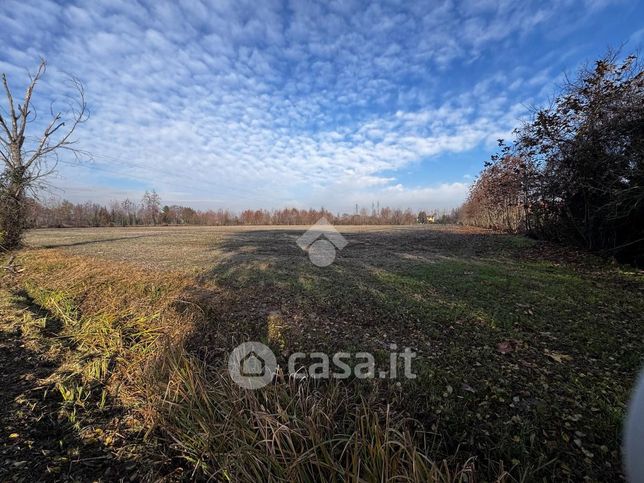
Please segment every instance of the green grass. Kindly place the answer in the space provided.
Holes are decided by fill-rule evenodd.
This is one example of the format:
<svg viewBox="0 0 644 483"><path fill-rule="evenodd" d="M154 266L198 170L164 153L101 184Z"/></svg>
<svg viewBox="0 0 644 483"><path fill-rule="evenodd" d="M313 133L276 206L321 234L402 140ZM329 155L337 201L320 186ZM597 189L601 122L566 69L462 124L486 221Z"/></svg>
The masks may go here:
<svg viewBox="0 0 644 483"><path fill-rule="evenodd" d="M565 476L577 479L586 476L608 478L611 473L619 470L619 431L626 401L643 352L641 315L644 309L641 296L622 287L619 273L610 281L550 263L509 260L474 260L446 260L427 266L412 267L400 273L381 273L381 282L400 291L403 300L419 300L413 294L428 293L433 295L411 303L410 312L418 315L417 328L435 338L439 357L428 356L425 360L421 378L409 387L412 410L418 415L419 409L442 430L449 448L481 452L494 461L500 459L515 466L513 474ZM498 354L497 344L507 340L517 341L517 349L509 354ZM459 390L464 384L475 389L476 393ZM446 386L457 388L452 395L445 396ZM549 354L564 356L560 363ZM550 466L537 471L538 467L550 461Z"/></svg>
<svg viewBox="0 0 644 483"><path fill-rule="evenodd" d="M215 269L211 274L216 283L246 294L245 303L269 299L285 320L301 322L288 324L281 334L291 349L362 350L379 351L386 342L415 347L420 355L416 365L420 378L404 384L403 393L392 396L393 403L439 434L442 454L478 455L482 476L493 479L502 468L516 478L610 479L620 472L619 440L625 405L644 352L642 278L588 256L571 261L523 256L537 242L517 237L499 237L497 244L485 246L472 257L456 246L429 261L419 262L375 258L365 264L361 259L343 258L325 270L314 270L301 260L276 260L268 265L247 264ZM515 350L503 355L497 347L508 340Z"/></svg>
<svg viewBox="0 0 644 483"><path fill-rule="evenodd" d="M143 300L129 312L114 308L120 321L142 316L139 326L154 325L159 303L167 304L168 293L163 282L171 273L156 270L178 269L197 276L176 297L197 308L201 320L185 343L194 358L174 366L173 374L180 374L172 401L179 410L166 412L166 427L192 463L225 472L244 472L233 464L241 449L234 445L218 450L189 428L207 428L215 434L234 408L224 400L233 398L217 370L234 341L261 340L271 344L282 363L291 351L373 351L379 360L386 360L389 343L412 347L419 355L413 366L419 378L396 385L393 381L349 382L340 388L352 395L349 416L325 431L342 434L342 444L350 444L345 435L360 431L361 403L352 397L370 397L375 408L386 404L397 416L414 418L412 426L423 430L431 460L467 464L474 458L479 480L493 480L503 473L516 480L556 479L613 481L620 477L620 434L625 405L644 354L644 284L641 273L589 256L523 238L461 228L348 229L344 233L349 242L332 266L323 269L313 266L294 243L301 230L169 230L155 229L153 235L121 240L116 232L82 233L82 244L74 245L74 232L65 230L38 235L39 244L55 246L74 256L91 255L109 262L117 259L116 273L131 265L155 276L110 282L111 278L84 278L89 294L68 285L67 289L86 295L75 299L75 305L90 304L111 288L121 295L127 285ZM266 429L243 419L239 421L240 441ZM290 436L302 439L299 416L287 425ZM55 258L35 269L61 273L60 262ZM332 401L323 392L310 395L320 408ZM259 392L246 408L267 403L269 395ZM275 389L284 401L298 396L285 386ZM280 408L271 405L271 425L280 425ZM191 414L191 404L203 395L199 412ZM280 461L289 456L274 451L270 456ZM199 393L193 387L211 378ZM278 471L275 461L260 460ZM195 382L190 378L203 371L204 377ZM44 275L35 283L47 285ZM217 459L230 462L219 468ZM41 249L33 253L59 253ZM105 307L93 313L104 316ZM253 471L270 471L258 465Z"/></svg>

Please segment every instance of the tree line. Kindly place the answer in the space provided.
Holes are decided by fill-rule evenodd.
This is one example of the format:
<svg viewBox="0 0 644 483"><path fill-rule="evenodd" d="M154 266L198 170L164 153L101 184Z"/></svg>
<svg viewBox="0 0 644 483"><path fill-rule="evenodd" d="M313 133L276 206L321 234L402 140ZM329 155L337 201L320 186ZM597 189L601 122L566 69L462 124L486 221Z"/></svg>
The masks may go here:
<svg viewBox="0 0 644 483"><path fill-rule="evenodd" d="M193 225L216 226L239 225L312 225L323 217L334 224L379 225L406 225L432 222L447 223L455 221L455 213L445 212L439 215L429 217L425 211L415 213L411 209L375 208L369 210L365 208L357 209L355 213L335 214L325 209L306 209L288 208L272 210L244 210L238 213L226 209L212 210L197 210L190 207L174 205L163 205L158 194L154 190L145 193L140 201L127 199L120 201L113 201L105 205L92 202L73 203L66 200L44 203L31 199L29 204L26 226L30 228L61 227L143 226L158 225Z"/></svg>
<svg viewBox="0 0 644 483"><path fill-rule="evenodd" d="M510 143L499 140L500 150L489 160L471 188L467 200L458 213L460 221L467 224L519 233L579 246L637 264L644 264L644 73L636 55L630 55L619 62L617 53L611 52L590 66L583 68L574 79L567 79L561 90L549 106L534 110L531 120L515 130L515 139Z"/></svg>

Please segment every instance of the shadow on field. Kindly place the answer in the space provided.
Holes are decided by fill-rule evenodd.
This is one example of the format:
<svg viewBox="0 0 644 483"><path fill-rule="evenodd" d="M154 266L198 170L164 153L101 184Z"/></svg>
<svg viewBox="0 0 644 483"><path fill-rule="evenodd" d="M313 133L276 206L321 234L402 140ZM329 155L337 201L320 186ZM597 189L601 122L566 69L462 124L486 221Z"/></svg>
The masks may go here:
<svg viewBox="0 0 644 483"><path fill-rule="evenodd" d="M40 248L49 249L67 247L81 246L88 245L104 243L119 241L124 240L129 240L148 237L156 235L154 234L150 234L146 235L139 235L120 237L99 239L80 241L70 243L50 244L45 244Z"/></svg>
<svg viewBox="0 0 644 483"><path fill-rule="evenodd" d="M61 400L57 390L49 383L43 385L41 381L53 375L64 376L63 359L29 349L26 345L22 325L16 324L10 327L11 314L3 314L3 320L0 326L0 406L2 412L0 458L0 479L4 481L32 481L93 480L100 476L106 479L117 479L128 474L126 464L97 442L90 443L80 437L77 430L69 420L60 417ZM13 303L8 309L29 317L35 320L45 319L45 326L40 328L41 337L57 339L62 331L63 322L35 304L24 291L19 291L13 295Z"/></svg>
<svg viewBox="0 0 644 483"><path fill-rule="evenodd" d="M199 331L193 343L207 348L227 346L203 334L218 332L238 342L252 340L266 341L283 359L293 352L369 351L378 358L388 357L390 344L412 347L418 354L415 381L403 381L403 392L392 403L439 433L446 456L459 451L479 456L481 462L518 461L527 463L517 471L553 480L565 475L578 480L589 474L601 480L619 475L619 409L625 402L642 352L641 295L608 270L533 256L542 247L524 238L488 233L466 233L426 229L343 233L349 243L329 267L315 267L295 242L302 232L272 230L231 233L217 244L222 260L199 276L201 296L215 330ZM588 469L583 450L600 456L610 463ZM561 434L563 427L570 442L577 432L594 436L581 446L568 444ZM494 479L496 470L491 462L482 478ZM547 408L556 408L555 416Z"/></svg>
<svg viewBox="0 0 644 483"><path fill-rule="evenodd" d="M216 245L222 259L200 276L201 285L214 282L217 288L216 296L197 295L202 301L207 297L218 302L212 304L210 320L225 321L223 325L241 329L244 337L256 336L270 341L279 340L278 345L302 348L302 343L321 349L341 345L381 348L395 337L417 343L420 323L424 340L444 337L444 324L453 321L453 317L470 317L472 310L464 299L456 299L449 286L427 283L411 294L400 277L412 276L419 267L451 267L457 258L472 263L481 258L505 256L504 249L514 250L512 238L503 235L474 233L456 233L427 229L343 233L348 243L344 249L336 253L336 260L328 267L316 267L296 242L305 231L266 230L232 233ZM469 283L461 267L461 272L453 275L462 279L459 283Z"/></svg>

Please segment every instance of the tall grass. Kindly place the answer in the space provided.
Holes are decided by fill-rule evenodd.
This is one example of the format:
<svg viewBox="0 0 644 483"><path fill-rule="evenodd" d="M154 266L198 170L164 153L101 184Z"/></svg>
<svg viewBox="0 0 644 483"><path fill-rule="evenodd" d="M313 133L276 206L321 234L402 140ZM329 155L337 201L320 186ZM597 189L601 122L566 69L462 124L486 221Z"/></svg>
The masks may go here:
<svg viewBox="0 0 644 483"><path fill-rule="evenodd" d="M421 432L412 432L410 422L392 413L389 408L357 394L348 386L337 383L320 384L309 380L296 380L279 374L274 383L260 390L247 390L239 387L224 373L209 367L181 350L165 352L156 369L155 379L168 379L165 394L157 396L158 422L172 439L175 448L205 474L216 479L235 481L355 481L400 482L404 481L433 482L473 481L472 465L453 473L446 463L436 464L428 458L428 449Z"/></svg>
<svg viewBox="0 0 644 483"><path fill-rule="evenodd" d="M349 383L325 383L296 380L279 374L274 383L260 390L246 390L236 385L225 371L224 363L213 365L191 350L187 340L194 339L195 332L218 326L197 320L205 313L196 307L189 311L179 308L191 281L182 275L165 273L161 279L154 274L125 265L67 256L53 251L27 252L22 261L26 269L18 281L38 305L46 309L63 324L58 336L71 342L74 363L65 368L76 385L71 387L62 382L58 388L65 401L77 409L97 386L102 390L100 401L105 404L105 391L140 419L149 436L170 449L172 455L187 461L192 473L186 477L232 481L306 482L312 481L389 482L474 482L473 462L459 467L430 460L432 448L424 434L410 421L395 413L372 391L357 390Z"/></svg>

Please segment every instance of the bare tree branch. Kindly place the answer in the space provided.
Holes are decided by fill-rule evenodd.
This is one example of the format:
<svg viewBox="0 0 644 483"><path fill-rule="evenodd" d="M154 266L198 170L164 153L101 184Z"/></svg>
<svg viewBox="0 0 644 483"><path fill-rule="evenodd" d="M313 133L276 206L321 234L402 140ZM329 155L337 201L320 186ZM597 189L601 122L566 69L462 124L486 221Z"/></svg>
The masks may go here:
<svg viewBox="0 0 644 483"><path fill-rule="evenodd" d="M42 58L37 70L29 79L22 104L15 108L14 99L6 75L1 76L7 100L8 109L6 117L0 116L0 135L3 130L5 135L0 136L0 159L5 166L0 178L0 202L2 206L0 213L0 232L4 237L4 245L10 249L19 245L24 227L29 194L35 195L45 185L44 181L56 170L60 151L68 151L78 159L83 152L77 149L72 137L78 125L86 121L88 116L83 85L78 79L71 77L71 84L75 94L69 96L70 101L67 111L55 111L52 103L51 110L52 118L38 137L26 137L27 125L34 119L31 115L34 110L32 104L33 95L38 83L46 71L46 62ZM25 149L28 138L29 146Z"/></svg>
<svg viewBox="0 0 644 483"><path fill-rule="evenodd" d="M2 115L0 115L0 124L6 133L10 141L12 136L11 133Z"/></svg>
<svg viewBox="0 0 644 483"><path fill-rule="evenodd" d="M72 77L72 83L78 94L78 109L71 109L73 118L70 125L60 139L54 140L53 136L58 130L66 125L65 122L61 122L62 113L57 113L45 130L38 143L37 147L25 163L25 167L29 169L35 161L45 158L49 154L59 149L72 149L71 146L74 142L70 140L78 125L87 120L87 108L83 85L76 79Z"/></svg>
<svg viewBox="0 0 644 483"><path fill-rule="evenodd" d="M34 89L37 83L46 71L46 62L42 58L39 67L35 75L31 79L31 81L26 91L23 104L21 110L21 123L19 128L18 137L24 143L24 135L28 120L30 103Z"/></svg>
<svg viewBox="0 0 644 483"><path fill-rule="evenodd" d="M9 114L12 126L11 137L15 139L17 137L18 127L17 123L18 119L15 111L13 97L10 90L6 76L6 74L3 74L2 77L5 90L9 106Z"/></svg>

